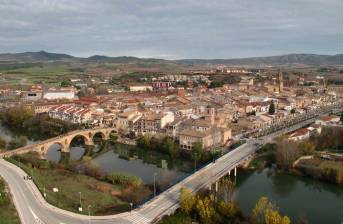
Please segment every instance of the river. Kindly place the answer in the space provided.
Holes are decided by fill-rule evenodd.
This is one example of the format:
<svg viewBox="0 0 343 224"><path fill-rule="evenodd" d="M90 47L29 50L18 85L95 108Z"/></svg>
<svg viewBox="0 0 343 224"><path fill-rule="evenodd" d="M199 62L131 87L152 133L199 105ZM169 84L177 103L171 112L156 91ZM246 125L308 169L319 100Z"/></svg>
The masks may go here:
<svg viewBox="0 0 343 224"><path fill-rule="evenodd" d="M262 171L239 171L236 181L237 185L235 195L235 199L239 204L244 214L249 215L253 207L261 196L265 196L277 204L282 214L287 215L296 223L299 216L304 216L313 224L320 224L324 223L333 224L343 224L343 189L338 186L307 178L295 176L279 173L271 169L266 169ZM174 161L166 155L155 152L146 152L121 145L112 146L104 152L95 157L92 162L106 172L121 172L128 173L139 176L147 184L152 184L155 176L157 184L159 182L163 189L187 176L192 169L192 163L184 161ZM70 158L79 160L86 150L81 146L75 146L71 148ZM53 146L48 153L48 158L55 161L59 161L60 157L57 146ZM9 139L14 135L0 126L0 135Z"/></svg>
<svg viewBox="0 0 343 224"><path fill-rule="evenodd" d="M300 177L277 172L272 169L266 169L262 171L243 171L238 173L237 180L237 189L235 199L238 203L243 211L244 214L249 215L253 207L261 196L266 196L279 207L282 214L287 215L292 219L293 223L297 223L298 217L303 216L307 218L311 224L343 224L343 188L332 184L322 182L305 177Z"/></svg>

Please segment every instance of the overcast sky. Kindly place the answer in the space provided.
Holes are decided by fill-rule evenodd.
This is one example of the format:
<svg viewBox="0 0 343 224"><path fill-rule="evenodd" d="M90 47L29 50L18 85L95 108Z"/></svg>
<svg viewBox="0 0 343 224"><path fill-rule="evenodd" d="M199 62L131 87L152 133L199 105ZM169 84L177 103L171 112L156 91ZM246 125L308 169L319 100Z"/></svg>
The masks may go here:
<svg viewBox="0 0 343 224"><path fill-rule="evenodd" d="M78 56L88 56L96 54L112 56L123 56L153 57L170 59L189 58L230 58L275 55L290 53L309 53L332 54L343 53L343 0L182 0L0 0L0 52L44 51L66 53Z"/></svg>

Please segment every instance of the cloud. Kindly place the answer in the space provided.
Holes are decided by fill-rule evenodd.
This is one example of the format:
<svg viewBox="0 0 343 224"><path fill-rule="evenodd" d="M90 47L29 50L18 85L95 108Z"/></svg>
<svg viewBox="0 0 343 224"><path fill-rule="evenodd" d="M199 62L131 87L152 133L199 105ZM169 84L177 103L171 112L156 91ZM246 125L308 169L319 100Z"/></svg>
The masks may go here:
<svg viewBox="0 0 343 224"><path fill-rule="evenodd" d="M340 26L343 22L343 15L340 11L343 7L343 1L335 0L292 0L282 1L260 0L251 1L247 0L215 0L211 1L203 0L146 0L81 0L0 0L0 49L4 52L16 52L42 50L68 53L81 56L88 56L92 54L104 54L113 56L128 55L147 57L180 58L225 58L255 56L295 52L322 53L341 53L343 31Z"/></svg>

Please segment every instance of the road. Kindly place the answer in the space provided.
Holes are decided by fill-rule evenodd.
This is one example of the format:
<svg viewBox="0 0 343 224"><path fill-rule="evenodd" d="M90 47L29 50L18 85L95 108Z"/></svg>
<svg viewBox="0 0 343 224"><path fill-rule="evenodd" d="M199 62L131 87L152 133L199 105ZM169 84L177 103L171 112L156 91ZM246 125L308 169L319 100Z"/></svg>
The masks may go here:
<svg viewBox="0 0 343 224"><path fill-rule="evenodd" d="M23 224L41 223L50 224L70 224L93 223L97 224L118 223L151 223L155 218L173 211L177 208L179 191L183 187L188 187L195 191L216 181L218 177L223 175L228 172L228 167L234 167L240 161L252 153L258 148L252 142L243 145L220 158L214 163L212 163L185 179L181 182L142 206L132 211L132 213L128 212L109 216L89 216L77 214L62 210L51 205L46 202L34 183L30 180L24 180L23 177L26 174L20 168L0 158L0 175L8 182L16 206Z"/></svg>
<svg viewBox="0 0 343 224"><path fill-rule="evenodd" d="M166 214L171 213L178 207L178 200L179 192L182 187L186 187L196 191L213 183L239 164L243 160L254 153L258 148L257 144L262 144L271 141L276 134L281 134L302 126L306 125L309 121L303 121L294 126L285 128L276 132L257 139L248 139L246 143L221 157L214 162L208 165L156 197L142 206L130 212L122 213L117 215L105 216L90 216L82 215L62 210L51 205L46 202L34 183L32 181L23 179L24 171L12 164L0 158L0 175L8 182L14 201L16 207L23 224L31 224L35 223L40 224L84 224L88 223L99 224L116 223L120 224L137 223L141 224L154 222L158 218Z"/></svg>

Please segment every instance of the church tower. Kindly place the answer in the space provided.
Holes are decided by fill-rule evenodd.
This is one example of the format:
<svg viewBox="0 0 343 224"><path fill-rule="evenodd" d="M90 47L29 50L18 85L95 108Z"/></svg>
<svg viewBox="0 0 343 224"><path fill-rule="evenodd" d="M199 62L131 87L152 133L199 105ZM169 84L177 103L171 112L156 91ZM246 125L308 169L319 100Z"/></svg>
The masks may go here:
<svg viewBox="0 0 343 224"><path fill-rule="evenodd" d="M280 69L278 76L279 91L280 92L284 91L283 90L283 74Z"/></svg>

